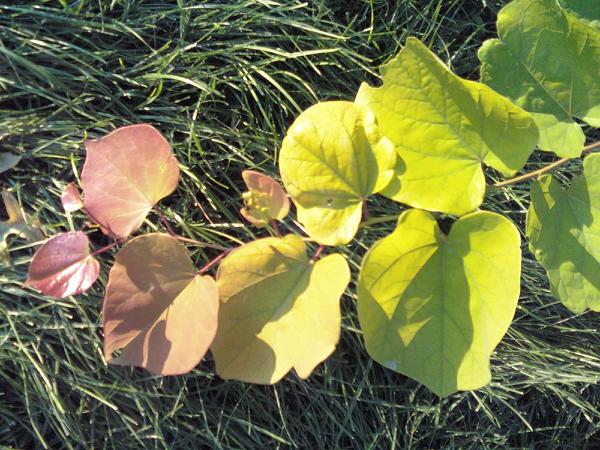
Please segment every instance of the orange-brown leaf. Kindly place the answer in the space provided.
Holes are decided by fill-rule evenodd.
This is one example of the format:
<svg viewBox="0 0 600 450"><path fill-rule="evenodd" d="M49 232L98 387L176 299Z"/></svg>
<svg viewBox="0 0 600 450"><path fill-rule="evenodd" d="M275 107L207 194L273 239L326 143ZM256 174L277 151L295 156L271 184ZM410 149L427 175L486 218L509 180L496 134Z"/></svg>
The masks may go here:
<svg viewBox="0 0 600 450"><path fill-rule="evenodd" d="M104 327L104 353L108 363L143 367L152 372L164 375L182 374L192 370L204 356L216 333L219 303L216 283L211 277L196 275L196 270L185 247L169 235L156 233L134 238L117 254L115 264L110 273L103 309ZM113 353L120 349L123 353L114 358Z"/></svg>
<svg viewBox="0 0 600 450"><path fill-rule="evenodd" d="M242 172L242 176L249 190L242 195L246 206L240 212L245 219L257 226L265 226L271 219L281 220L289 213L289 200L281 185L271 177L256 171L250 170L246 170Z"/></svg>
<svg viewBox="0 0 600 450"><path fill-rule="evenodd" d="M124 238L139 228L150 210L159 200L173 192L177 184L179 175L178 163L171 150L170 145L160 132L150 125L141 124L119 128L101 139L85 141L87 155L81 178L85 207L92 217L105 229L117 237Z"/></svg>
<svg viewBox="0 0 600 450"><path fill-rule="evenodd" d="M99 263L89 252L89 239L85 233L79 232L62 233L53 237L40 247L35 254L29 267L28 276L25 286L29 286L40 290L43 294L61 298L80 293L86 291L97 279L99 272Z"/></svg>

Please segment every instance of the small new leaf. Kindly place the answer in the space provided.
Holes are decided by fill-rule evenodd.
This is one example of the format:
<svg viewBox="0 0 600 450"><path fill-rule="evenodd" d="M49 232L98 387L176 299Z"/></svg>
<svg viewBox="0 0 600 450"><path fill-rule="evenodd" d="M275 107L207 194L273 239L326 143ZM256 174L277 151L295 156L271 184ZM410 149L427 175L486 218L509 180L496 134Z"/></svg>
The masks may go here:
<svg viewBox="0 0 600 450"><path fill-rule="evenodd" d="M600 154L592 154L584 160L584 174L573 180L569 189L562 189L559 182L550 175L545 175L531 186L531 205L528 212L527 233L530 243L530 249L540 263L547 271L553 294L561 300L566 307L575 313L581 313L587 308L600 312Z"/></svg>
<svg viewBox="0 0 600 450"><path fill-rule="evenodd" d="M198 275L186 248L174 238L165 234L155 233L137 237L128 242L119 252L110 273L103 306L104 332L104 354L107 361L112 364L143 367L156 374L169 375L183 374L193 369L204 356L215 335L219 305L217 286L211 277ZM114 357L113 352L122 349L120 356Z"/></svg>
<svg viewBox="0 0 600 450"><path fill-rule="evenodd" d="M8 246L8 237L11 235L16 235L30 242L36 242L44 239L44 236L39 229L27 223L25 218L15 197L9 191L2 191L1 195L8 217L8 221L0 221L0 263L7 265L10 264L10 258Z"/></svg>
<svg viewBox="0 0 600 450"><path fill-rule="evenodd" d="M280 169L284 185L297 207L298 219L305 227L308 234L319 243L325 245L336 245L348 243L355 235L361 220L363 203L367 196L379 192L391 179L396 156L392 144L381 135L373 114L366 108L344 101L331 101L314 105L302 113L291 126L283 142L279 160Z"/></svg>
<svg viewBox="0 0 600 450"><path fill-rule="evenodd" d="M242 176L249 190L242 195L246 206L240 211L244 218L256 226L261 227L265 226L270 220L281 220L286 217L289 211L289 200L281 185L271 177L253 170L246 170L242 172Z"/></svg>
<svg viewBox="0 0 600 450"><path fill-rule="evenodd" d="M519 233L512 223L500 215L488 212L477 212L464 216L454 223L449 235L443 235L431 213L419 210L409 210L400 216L396 230L390 235L376 243L364 258L358 282L358 314L368 353L380 364L420 381L440 396L447 396L458 390L472 390L482 387L490 381L489 357L507 330L515 311L520 288L520 270L521 258Z"/></svg>
<svg viewBox="0 0 600 450"><path fill-rule="evenodd" d="M540 131L539 147L565 157L578 157L585 143L585 134L573 118L577 118L595 127L600 127L600 84L597 77L600 72L600 29L594 27L575 13L562 7L557 0L515 0L503 8L498 15L497 25L499 38L485 41L479 52L482 80L499 92L509 97L526 110L532 112ZM579 13L594 14L591 19L599 18L598 1L563 0L562 5L572 7Z"/></svg>
<svg viewBox="0 0 600 450"><path fill-rule="evenodd" d="M345 258L339 254L331 254L313 263L307 256L305 244L299 236L289 235L282 238L266 238L244 245L227 256L220 265L217 277L217 281L222 301L217 334L211 348L215 360L217 373L223 378L262 384L274 384L293 368L301 378L307 378L318 364L327 358L334 350L340 336L340 298L350 280L350 272Z"/></svg>
<svg viewBox="0 0 600 450"><path fill-rule="evenodd" d="M124 238L139 228L150 210L159 200L173 192L178 182L179 172L178 162L171 151L170 145L157 129L146 124L121 127L101 139L85 141L87 154L81 177L85 208L101 227L117 237Z"/></svg>
<svg viewBox="0 0 600 450"><path fill-rule="evenodd" d="M34 255L29 267L27 280L24 285L36 288L46 295L62 298L84 292L95 282L99 274L99 263L89 252L89 239L85 233L79 232L62 233L53 237L41 246Z"/></svg>
<svg viewBox="0 0 600 450"><path fill-rule="evenodd" d="M455 75L423 44L415 38L409 38L405 46L395 58L381 68L383 86L375 88L362 84L355 101L372 109L380 126L381 132L395 144L398 155L394 179L381 193L393 199L418 208L461 215L474 210L482 203L486 187L482 163L489 165L506 176L511 176L523 166L537 143L538 133L531 115L483 84L463 79Z"/></svg>
<svg viewBox="0 0 600 450"><path fill-rule="evenodd" d="M61 197L61 201L63 208L66 212L73 212L78 210L82 208L83 204L79 191L74 183L69 183L62 192Z"/></svg>

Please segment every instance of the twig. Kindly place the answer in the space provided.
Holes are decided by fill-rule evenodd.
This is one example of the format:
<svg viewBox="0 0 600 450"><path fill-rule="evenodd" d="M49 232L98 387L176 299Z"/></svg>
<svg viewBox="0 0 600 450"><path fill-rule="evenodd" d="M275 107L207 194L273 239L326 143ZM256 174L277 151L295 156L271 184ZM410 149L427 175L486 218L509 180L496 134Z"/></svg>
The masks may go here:
<svg viewBox="0 0 600 450"><path fill-rule="evenodd" d="M494 187L501 187L517 183L538 177L559 167L565 164L569 161L586 155L587 154L600 150L600 140L583 148L581 155L579 157L571 158L562 158L540 169L500 182L493 184Z"/></svg>

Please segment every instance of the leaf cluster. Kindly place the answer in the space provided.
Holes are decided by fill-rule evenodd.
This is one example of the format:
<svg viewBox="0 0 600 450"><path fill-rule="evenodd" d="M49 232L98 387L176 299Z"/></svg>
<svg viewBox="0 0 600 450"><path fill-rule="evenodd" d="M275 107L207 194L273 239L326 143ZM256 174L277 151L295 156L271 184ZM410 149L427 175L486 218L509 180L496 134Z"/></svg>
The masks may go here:
<svg viewBox="0 0 600 450"><path fill-rule="evenodd" d="M372 246L364 257L358 280L358 313L367 351L381 365L416 379L441 396L486 385L490 379L489 357L510 325L519 298L521 257L519 229L498 213L479 210L488 189L486 171L512 177L522 169L536 147L569 159L591 153L595 146L584 148L585 136L576 119L599 126L600 90L595 79L600 67L600 30L597 25L598 10L584 2L549 0L514 0L498 14L498 38L486 42L480 50L482 83L455 76L422 42L410 37L399 54L381 68L382 86L361 85L354 99L317 103L300 114L289 128L280 150L279 165L283 184L295 206L299 233L280 236L277 221L285 220L290 208L287 194L273 178L250 170L242 175L248 187L241 213L253 226L266 227L273 236L221 251L216 258L197 268L185 245L206 245L177 235L156 204L176 189L180 169L167 140L154 127L144 124L121 128L100 139L85 141L87 155L81 178L83 200L74 185L68 185L61 198L66 211L82 210L113 241L107 247L91 252L88 235L80 231L60 234L48 240L34 255L26 284L50 295L62 297L86 291L99 275L97 254L120 246L110 273L103 306L105 360L114 364L138 366L163 375L186 373L211 349L219 376L263 384L278 382L292 368L302 379L334 351L340 332L340 300L351 279L347 261L339 252L325 255L326 247L350 244L366 215L366 198L379 193L410 208L398 216L396 230ZM526 233L532 252L548 272L553 291L572 312L600 309L600 155L586 156L583 174L566 190L550 174L533 181ZM133 237L152 208L160 215L168 232ZM439 227L438 218L454 221L448 234ZM310 256L306 241L320 245ZM542 174L515 178L523 182ZM219 263L215 278L207 273Z"/></svg>

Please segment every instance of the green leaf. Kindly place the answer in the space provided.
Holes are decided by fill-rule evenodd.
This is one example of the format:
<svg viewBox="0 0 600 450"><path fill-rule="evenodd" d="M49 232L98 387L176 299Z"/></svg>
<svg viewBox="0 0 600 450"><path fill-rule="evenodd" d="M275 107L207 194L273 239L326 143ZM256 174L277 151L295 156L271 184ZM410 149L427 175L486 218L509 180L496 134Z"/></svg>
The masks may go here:
<svg viewBox="0 0 600 450"><path fill-rule="evenodd" d="M600 28L600 2L593 0L559 0L560 5L569 10L582 20L597 28Z"/></svg>
<svg viewBox="0 0 600 450"><path fill-rule="evenodd" d="M383 134L393 142L399 155L394 179L382 192L385 196L418 208L460 215L476 209L482 202L486 187L485 179L481 164L484 163L496 169L506 176L511 176L525 164L539 136L531 116L485 85L462 79L455 75L428 49L418 39L408 38L406 45L396 57L381 68L383 87L375 88L362 84L355 102L369 106L374 112Z"/></svg>
<svg viewBox="0 0 600 450"><path fill-rule="evenodd" d="M396 230L389 236L377 242L364 258L358 283L358 313L368 353L380 364L420 381L441 397L459 390L479 389L490 381L489 357L509 326L516 308L520 286L520 238L516 227L506 218L490 212L476 212L463 217L455 222L449 235L443 235L431 213L419 210L409 210L400 216Z"/></svg>
<svg viewBox="0 0 600 450"><path fill-rule="evenodd" d="M312 238L324 245L335 245L348 243L354 237L361 220L363 203L366 197L379 191L391 180L395 159L393 147L389 141L381 136L373 114L366 109L350 102L332 101L314 105L302 113L291 126L283 142L279 160L280 169L284 185L297 207L298 218Z"/></svg>
<svg viewBox="0 0 600 450"><path fill-rule="evenodd" d="M482 80L501 93L508 96L527 111L531 111L540 130L539 147L565 157L576 157L580 155L585 141L585 136L581 128L572 118L576 118L596 127L600 126L600 84L597 79L600 69L600 31L581 19L574 13L559 6L556 0L515 0L500 11L497 23L499 38L486 41L479 51ZM586 13L598 12L598 6L580 9ZM562 2L574 7L583 6L584 2Z"/></svg>
<svg viewBox="0 0 600 450"><path fill-rule="evenodd" d="M166 234L154 233L137 237L129 241L119 252L110 273L103 306L104 332L104 352L106 360L112 364L144 367L151 372L164 375L183 374L193 369L204 356L216 333L219 302L217 286L212 277L199 275L185 247L174 238ZM113 358L113 352L121 348L123 353Z"/></svg>
<svg viewBox="0 0 600 450"><path fill-rule="evenodd" d="M347 262L341 254L331 254L313 263L307 256L305 244L299 236L288 235L282 238L265 238L245 245L234 251L224 259L219 268L217 282L222 303L217 334L211 348L215 360L217 373L223 378L263 384L274 384L293 368L302 379L308 377L315 367L333 352L339 339L340 329L340 298L349 282L350 274Z"/></svg>
<svg viewBox="0 0 600 450"><path fill-rule="evenodd" d="M584 159L584 174L574 179L569 189L563 191L559 182L550 175L545 175L531 186L531 205L528 212L527 233L530 243L530 249L542 266L547 270L553 294L560 299L567 308L576 313L582 312L587 308L600 312L600 154L593 154Z"/></svg>

